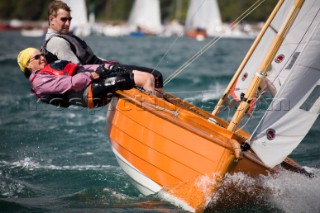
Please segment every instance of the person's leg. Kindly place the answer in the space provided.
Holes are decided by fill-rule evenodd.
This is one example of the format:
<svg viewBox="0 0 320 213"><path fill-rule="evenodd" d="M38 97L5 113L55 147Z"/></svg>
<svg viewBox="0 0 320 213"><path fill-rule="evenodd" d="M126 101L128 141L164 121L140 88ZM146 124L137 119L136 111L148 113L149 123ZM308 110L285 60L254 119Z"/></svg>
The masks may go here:
<svg viewBox="0 0 320 213"><path fill-rule="evenodd" d="M163 78L161 73L157 70L145 67L143 67L132 65L125 65L121 64L120 66L130 70L133 70L136 85L143 88L144 89L151 92L158 97L162 97L163 83Z"/></svg>
<svg viewBox="0 0 320 213"><path fill-rule="evenodd" d="M137 70L133 70L134 78L135 85L142 88L147 91L152 92L153 92L154 86L154 78L150 73L142 72Z"/></svg>

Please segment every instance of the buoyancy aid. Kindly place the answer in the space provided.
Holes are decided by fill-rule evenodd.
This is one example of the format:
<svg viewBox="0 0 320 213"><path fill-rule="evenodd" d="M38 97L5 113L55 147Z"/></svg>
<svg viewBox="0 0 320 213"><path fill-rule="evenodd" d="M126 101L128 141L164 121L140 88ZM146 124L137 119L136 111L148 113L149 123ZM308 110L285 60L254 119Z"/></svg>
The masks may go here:
<svg viewBox="0 0 320 213"><path fill-rule="evenodd" d="M83 99L83 94L78 93L74 92L69 92L65 94L53 94L41 96L37 96L35 92L31 90L35 95L37 99L41 100L43 102L61 107L68 107L72 104L75 105L86 106L86 105L82 99ZM44 73L57 76L66 75L71 76L75 75L78 71L80 67L76 64L63 60L59 60L52 63L48 64L42 69L37 73L41 74ZM29 81L32 83L36 77L36 75Z"/></svg>
<svg viewBox="0 0 320 213"><path fill-rule="evenodd" d="M133 73L124 69L117 68L109 72L108 75L103 78L94 81L86 88L81 92L73 92L71 91L64 94L52 94L39 97L35 96L42 101L51 104L62 107L69 107L70 105L74 105L86 107L91 108L103 106L109 103L116 90L127 90L133 88L135 85L134 80ZM80 72L84 72L89 70L84 69L76 64L61 60L47 65L39 71L40 75L42 73L59 76L64 75L72 76ZM31 80L31 84L36 77L36 74ZM32 91L34 94L36 93Z"/></svg>
<svg viewBox="0 0 320 213"><path fill-rule="evenodd" d="M44 54L46 58L48 63L54 62L54 61L58 60L57 56L47 50L47 43L54 37L59 37L65 39L70 45L72 50L75 54L79 60L81 64L101 64L104 62L96 56L93 52L91 48L87 45L85 41L82 40L76 36L70 34L64 35L66 34L54 34L47 40L46 40L41 49L42 53Z"/></svg>
<svg viewBox="0 0 320 213"><path fill-rule="evenodd" d="M38 72L43 73L47 73L53 75L59 76L62 75L66 75L71 76L75 75L79 67L77 64L71 63L67 61L61 60L55 62L54 63L48 64L42 69Z"/></svg>

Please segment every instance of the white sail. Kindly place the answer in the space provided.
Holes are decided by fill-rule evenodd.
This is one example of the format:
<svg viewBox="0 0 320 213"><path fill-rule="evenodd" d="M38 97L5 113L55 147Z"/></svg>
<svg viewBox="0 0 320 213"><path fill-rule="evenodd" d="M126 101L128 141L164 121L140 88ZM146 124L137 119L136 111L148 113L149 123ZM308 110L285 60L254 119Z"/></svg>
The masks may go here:
<svg viewBox="0 0 320 213"><path fill-rule="evenodd" d="M269 69L266 81L262 88L266 87L271 93L274 96L277 92L285 80L290 70L286 68L288 66L295 60L299 52L298 48L302 48L311 31L307 31L311 24L317 9L313 8L313 4L316 4L316 1L306 1L295 22L291 28L290 32L286 37ZM293 5L294 1L285 1L264 35L251 57L242 71L238 80L234 87L233 93L234 98L239 100L242 92L243 93L247 90L268 50L277 34L285 21ZM310 12L305 9L309 7L313 9Z"/></svg>
<svg viewBox="0 0 320 213"><path fill-rule="evenodd" d="M246 65L243 69L241 73L239 78L234 87L233 93L233 97L238 100L240 100L241 94L245 92L248 88L256 73L260 65L267 53L274 39L284 23L293 5L294 1L285 1L278 12L268 28L265 33ZM280 65L284 66L289 59L290 53L284 59L281 63L272 62L272 63L269 69L268 76L272 72L278 72L282 69L278 66ZM283 41L283 46L287 46L286 43L291 44L287 42L288 37ZM293 43L297 44L298 40ZM272 93L275 92L273 87ZM294 49L290 51L294 52Z"/></svg>
<svg viewBox="0 0 320 213"><path fill-rule="evenodd" d="M72 22L71 23L70 30L76 35L80 37L84 37L90 35L90 27L88 21L87 11L86 2L85 0L63 0L71 9Z"/></svg>
<svg viewBox="0 0 320 213"><path fill-rule="evenodd" d="M190 0L185 26L187 31L188 30L192 30L199 29L205 30L205 31L209 36L213 36L217 35L218 32L221 32L222 22L219 8L216 0Z"/></svg>
<svg viewBox="0 0 320 213"><path fill-rule="evenodd" d="M305 136L317 118L320 112L320 25L320 0L306 0L304 3L277 54L268 74L268 81L273 85L273 93L275 96L270 106L251 137L251 147L263 162L267 166L271 168L279 164L295 149ZM265 45L270 47L271 40L275 37L275 34L282 25L282 22L286 19L294 1L289 0L284 2L272 25L268 30L262 41L262 46L260 45L252 58L257 61L249 61L248 66L251 65L256 72L262 58L261 53L264 57L267 50ZM245 72L249 73L251 71L247 68ZM250 78L253 78L253 73L250 73Z"/></svg>
<svg viewBox="0 0 320 213"><path fill-rule="evenodd" d="M160 8L160 4L159 0L135 0L134 4L131 11L128 23L131 31L133 32L139 30L137 29L141 29L150 33L157 34L161 32L162 30L161 19Z"/></svg>

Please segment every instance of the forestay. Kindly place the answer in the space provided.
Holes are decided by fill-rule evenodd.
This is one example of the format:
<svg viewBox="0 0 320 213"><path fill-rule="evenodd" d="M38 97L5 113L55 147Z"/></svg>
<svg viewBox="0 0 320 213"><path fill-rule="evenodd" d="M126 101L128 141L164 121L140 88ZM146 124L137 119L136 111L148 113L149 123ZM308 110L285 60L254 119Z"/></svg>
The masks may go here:
<svg viewBox="0 0 320 213"><path fill-rule="evenodd" d="M253 134L250 141L252 148L264 163L267 166L271 168L279 164L295 149L305 136L317 118L320 112L320 24L320 0L306 0L298 14L283 43L278 51L274 60L271 65L267 78L269 89L272 88L272 93L275 97ZM250 72L249 67L255 72L261 61L272 41L277 31L278 31L290 10L294 1L289 0L285 1L265 35L256 51L249 62L242 73L242 79L247 72L247 78L251 78L255 74ZM246 84L241 84L243 91Z"/></svg>
<svg viewBox="0 0 320 213"><path fill-rule="evenodd" d="M237 100L240 100L241 93L245 93L254 77L261 63L269 50L274 39L286 20L287 16L289 15L290 9L293 5L294 1L284 1L279 11L267 29L249 60L246 65L241 72L240 76L238 79L231 92L232 96ZM282 46L279 51L283 55L285 49L286 57L282 58L281 63L273 62L269 69L267 80L269 82L268 87L269 90L274 96L276 91L275 87L276 81L280 83L279 79L274 80L274 77L269 80L270 76L275 76L282 71L285 64L286 64L300 41L303 34L296 35L296 37L288 35L285 39ZM296 23L302 23L297 21L292 27L292 29L296 28L297 30L299 27ZM272 81L275 84L271 84Z"/></svg>

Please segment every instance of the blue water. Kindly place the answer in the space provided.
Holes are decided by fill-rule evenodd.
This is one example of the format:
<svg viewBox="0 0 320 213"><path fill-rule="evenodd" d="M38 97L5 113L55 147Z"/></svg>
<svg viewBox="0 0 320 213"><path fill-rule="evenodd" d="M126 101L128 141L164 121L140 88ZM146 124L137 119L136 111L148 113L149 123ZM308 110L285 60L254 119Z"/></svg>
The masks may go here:
<svg viewBox="0 0 320 213"><path fill-rule="evenodd" d="M34 97L30 93L29 84L16 64L16 56L21 49L31 46L40 47L44 38L27 38L13 32L0 32L0 109L0 212L185 212L167 202L160 199L157 195L144 197L132 185L128 176L119 168L104 132L106 107L93 110L74 108L63 110L58 110L52 106L36 104ZM319 119L299 147L290 156L309 170L316 174L316 178L310 179L300 175L284 172L280 173L277 178L271 177L263 177L251 179L240 174L227 177L228 181L240 186L237 196L247 196L252 201L248 204L231 206L227 209L213 209L215 197L208 212L320 212L320 142L320 124ZM165 86L165 90L189 101L207 110L211 111L252 43L252 40L235 40L221 40L190 65L175 79ZM86 39L99 56L110 59L116 59L123 63L153 67L161 71L165 78L182 65L210 40L199 42L187 38L129 37L112 38L93 36ZM258 185L269 192L260 195L253 191L253 185ZM224 198L232 204L234 194Z"/></svg>

